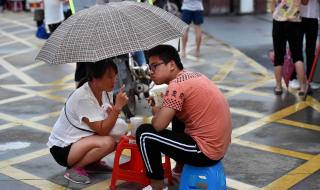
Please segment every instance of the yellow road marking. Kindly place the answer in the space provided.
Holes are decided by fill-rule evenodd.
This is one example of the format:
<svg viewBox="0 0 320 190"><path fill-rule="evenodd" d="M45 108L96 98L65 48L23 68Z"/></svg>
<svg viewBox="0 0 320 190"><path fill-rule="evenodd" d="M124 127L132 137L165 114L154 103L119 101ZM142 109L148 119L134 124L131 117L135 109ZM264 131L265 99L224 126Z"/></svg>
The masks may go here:
<svg viewBox="0 0 320 190"><path fill-rule="evenodd" d="M51 117L55 117L59 115L60 113L60 111L56 111L58 112L53 112L46 114L34 117L29 120L32 121L38 121L46 119ZM20 123L6 123L8 124L0 125L0 131L3 130L15 127L20 125Z"/></svg>
<svg viewBox="0 0 320 190"><path fill-rule="evenodd" d="M26 83L39 83L31 77L26 74L23 72L22 72L18 69L6 61L2 59L0 59L0 64L6 69L16 76L16 77L20 79Z"/></svg>
<svg viewBox="0 0 320 190"><path fill-rule="evenodd" d="M270 75L269 71L264 67L260 64L259 64L254 60L251 58L250 58L240 51L234 48L230 47L231 52L233 52L235 59L239 59L239 58L244 60L244 63L249 65L254 68L262 74L267 77L271 76Z"/></svg>
<svg viewBox="0 0 320 190"><path fill-rule="evenodd" d="M254 95L257 96L269 97L274 94L272 93L265 92L254 90L249 90L243 89L242 92L248 94ZM232 91L237 89L237 87L232 87L219 84L219 82L216 83L215 81L216 85L217 84L220 89L225 90ZM225 84L225 81L223 81L221 82Z"/></svg>
<svg viewBox="0 0 320 190"><path fill-rule="evenodd" d="M44 64L45 63L37 63L33 64L23 67L20 69L22 72L27 71L36 67L38 67ZM2 79L10 76L14 74L10 72L8 72L0 75L0 79ZM37 84L33 84L31 85L35 85ZM29 49L28 52L30 51ZM38 85L40 84L39 82ZM28 85L30 85L29 83Z"/></svg>
<svg viewBox="0 0 320 190"><path fill-rule="evenodd" d="M320 112L320 105L319 101L318 101L315 99L309 96L307 99L307 101L308 105L309 105L314 109L319 112Z"/></svg>
<svg viewBox="0 0 320 190"><path fill-rule="evenodd" d="M17 164L31 160L39 157L44 156L49 154L49 150L50 149L47 148L43 149L26 154L16 157L8 159L9 160L0 161L0 169L8 166Z"/></svg>
<svg viewBox="0 0 320 190"><path fill-rule="evenodd" d="M320 133L320 125L313 125L305 123L289 120L283 119L282 119L275 121L275 122L291 126L303 128L312 130L319 131Z"/></svg>
<svg viewBox="0 0 320 190"><path fill-rule="evenodd" d="M267 124L283 118L294 113L303 109L307 107L308 105L304 102L301 102L297 103L274 113L268 116L266 116L261 119L247 124L232 131L232 137L235 138L247 133L251 131L261 127Z"/></svg>
<svg viewBox="0 0 320 190"><path fill-rule="evenodd" d="M35 95L29 94L25 94L27 95L23 95L14 97L1 100L0 101L0 105L8 103L17 101L30 98L34 96Z"/></svg>
<svg viewBox="0 0 320 190"><path fill-rule="evenodd" d="M0 169L0 172L8 176L18 180L22 182L38 188L41 189L47 190L48 189L58 189L56 190L62 189L67 189L67 188L54 183L31 174L19 169L12 167L8 167Z"/></svg>
<svg viewBox="0 0 320 190"><path fill-rule="evenodd" d="M290 188L304 179L320 169L320 155L317 155L305 163L296 168L273 182L269 184L265 187L262 189L279 190L286 190Z"/></svg>
<svg viewBox="0 0 320 190"><path fill-rule="evenodd" d="M270 80L269 78L262 80L255 83L249 84L242 87L237 88L234 90L230 92L228 92L224 95L227 97L233 96L242 92L245 90L251 90L258 87L262 86L267 83L271 81Z"/></svg>
<svg viewBox="0 0 320 190"><path fill-rule="evenodd" d="M233 60L228 61L227 63L223 64L223 65L222 69L218 70L220 71L212 77L211 80L216 81L223 81L227 76L233 69L235 65L236 62Z"/></svg>
<svg viewBox="0 0 320 190"><path fill-rule="evenodd" d="M233 143L247 147L250 147L256 149L274 153L288 156L296 158L305 160L309 160L313 158L314 156L314 155L302 153L285 149L280 148L256 143L239 139L237 138L233 138L232 140L232 144Z"/></svg>
<svg viewBox="0 0 320 190"><path fill-rule="evenodd" d="M50 133L52 129L51 128L51 127L38 123L27 120L20 119L3 113L0 113L0 119L12 122L19 125L24 125L28 127L29 127L45 132Z"/></svg>
<svg viewBox="0 0 320 190"><path fill-rule="evenodd" d="M109 189L109 187L111 183L111 178L109 178L109 179L101 181L101 182L95 184L85 188L82 190L90 190L105 189Z"/></svg>
<svg viewBox="0 0 320 190"><path fill-rule="evenodd" d="M262 118L264 115L263 114L251 111L239 108L234 108L230 107L230 109L231 113L235 113L235 114L247 116L257 118Z"/></svg>
<svg viewBox="0 0 320 190"><path fill-rule="evenodd" d="M258 190L261 188L255 187L255 186L244 183L230 178L227 178L226 181L228 187L238 190Z"/></svg>

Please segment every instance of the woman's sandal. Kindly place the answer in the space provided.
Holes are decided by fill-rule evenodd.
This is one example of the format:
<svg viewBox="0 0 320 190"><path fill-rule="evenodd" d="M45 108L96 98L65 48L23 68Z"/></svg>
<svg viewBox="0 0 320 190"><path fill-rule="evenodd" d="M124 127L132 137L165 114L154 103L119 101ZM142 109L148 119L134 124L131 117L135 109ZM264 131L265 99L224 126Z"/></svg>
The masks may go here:
<svg viewBox="0 0 320 190"><path fill-rule="evenodd" d="M275 86L274 90L274 94L278 96L282 95L283 92L281 88L281 90L277 90Z"/></svg>

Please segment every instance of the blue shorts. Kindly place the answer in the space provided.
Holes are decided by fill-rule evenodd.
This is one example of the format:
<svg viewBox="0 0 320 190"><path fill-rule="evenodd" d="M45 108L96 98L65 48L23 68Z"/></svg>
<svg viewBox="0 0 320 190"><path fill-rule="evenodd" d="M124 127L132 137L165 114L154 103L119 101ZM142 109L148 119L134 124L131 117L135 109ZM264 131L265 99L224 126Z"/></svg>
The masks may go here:
<svg viewBox="0 0 320 190"><path fill-rule="evenodd" d="M201 25L203 22L203 11L194 11L186 10L182 10L182 14L181 19L186 23L189 25L190 24L193 22L193 24L197 25Z"/></svg>

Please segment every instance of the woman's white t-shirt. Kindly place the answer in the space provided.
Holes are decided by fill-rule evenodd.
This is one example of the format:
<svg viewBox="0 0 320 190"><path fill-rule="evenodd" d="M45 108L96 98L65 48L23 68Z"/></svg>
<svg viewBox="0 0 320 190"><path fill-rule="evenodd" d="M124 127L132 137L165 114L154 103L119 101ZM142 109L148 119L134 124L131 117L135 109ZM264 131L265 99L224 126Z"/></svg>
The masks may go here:
<svg viewBox="0 0 320 190"><path fill-rule="evenodd" d="M85 124L82 120L85 116L91 122L103 120L108 116L106 111L109 106L112 105L112 92L103 92L102 97L102 106L100 106L98 102L90 88L88 83L86 83L76 90L74 92L69 98L66 103L65 107L61 109L60 115L54 126L50 136L47 144L50 148L53 146L64 147L69 145L79 140L84 137L90 136L94 134L94 132L89 132L78 129L72 125L74 125L83 129L92 131L89 126ZM115 125L115 126L120 125L127 127L126 123L122 120L119 117ZM66 112L69 118L66 117L65 110L66 106Z"/></svg>

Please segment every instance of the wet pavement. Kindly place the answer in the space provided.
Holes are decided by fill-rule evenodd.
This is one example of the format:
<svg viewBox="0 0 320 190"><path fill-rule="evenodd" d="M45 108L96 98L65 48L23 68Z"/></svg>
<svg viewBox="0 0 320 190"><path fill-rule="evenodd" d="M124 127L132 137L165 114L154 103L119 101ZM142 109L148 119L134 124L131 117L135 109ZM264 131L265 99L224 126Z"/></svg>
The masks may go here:
<svg viewBox="0 0 320 190"><path fill-rule="evenodd" d="M303 102L297 95L297 91L290 89L281 96L273 95L274 81L272 71L267 69L243 53L217 38L208 29L215 24L208 19L205 24L205 32L201 49L201 58L194 57L194 46L192 33L190 33L188 55L183 61L187 69L202 72L215 82L224 93L229 102L232 115L233 125L232 144L223 161L227 177L227 183L228 189L269 189L316 190L320 188L320 90L316 91ZM91 175L92 183L86 186L70 183L63 178L64 168L59 166L49 154L46 144L50 131L68 95L74 88L73 78L75 65L71 64L61 65L50 65L40 62L35 62L34 59L44 41L36 38L34 34L36 29L30 13L14 13L6 12L0 15L0 186L2 190L21 189L108 189L110 182L111 173ZM142 189L139 185L131 183L121 183L118 189ZM149 109L145 107L144 102L139 102L138 107L139 113L150 117ZM233 37L239 39L243 35L250 35L239 28L239 34ZM105 159L112 167L112 155ZM176 185L171 185L169 189L178 189Z"/></svg>

